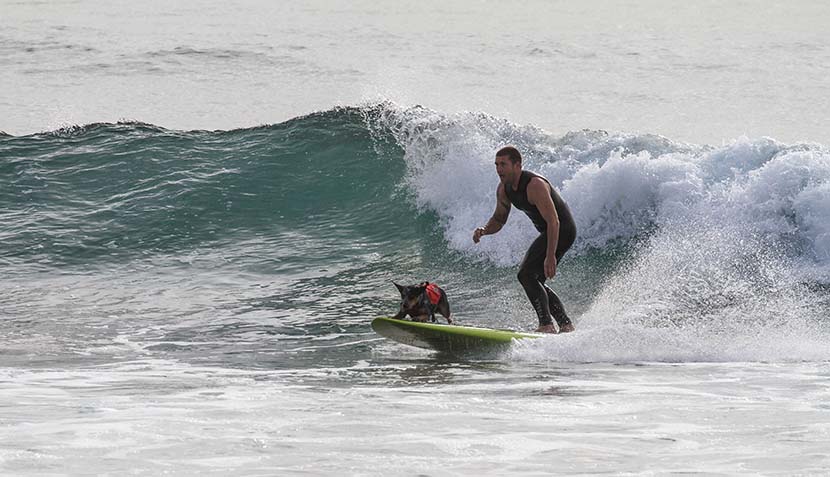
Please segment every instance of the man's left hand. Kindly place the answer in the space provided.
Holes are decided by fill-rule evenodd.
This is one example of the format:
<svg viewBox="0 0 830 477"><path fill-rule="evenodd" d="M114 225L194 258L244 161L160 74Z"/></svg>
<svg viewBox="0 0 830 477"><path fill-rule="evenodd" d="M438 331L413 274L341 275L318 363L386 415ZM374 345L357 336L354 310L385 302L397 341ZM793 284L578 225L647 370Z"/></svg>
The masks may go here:
<svg viewBox="0 0 830 477"><path fill-rule="evenodd" d="M546 257L544 264L544 271L546 278L550 279L554 277L556 273L556 269L557 263L555 256L550 256L550 255Z"/></svg>

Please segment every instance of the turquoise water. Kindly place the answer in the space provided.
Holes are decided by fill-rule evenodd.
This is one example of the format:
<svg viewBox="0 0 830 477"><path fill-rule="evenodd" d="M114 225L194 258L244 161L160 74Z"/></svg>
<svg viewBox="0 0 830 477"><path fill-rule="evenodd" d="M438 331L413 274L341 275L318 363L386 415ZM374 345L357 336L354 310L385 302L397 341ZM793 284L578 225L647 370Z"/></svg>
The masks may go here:
<svg viewBox="0 0 830 477"><path fill-rule="evenodd" d="M657 331L660 341L632 353L621 348L580 350L577 360L766 360L755 349L704 349L721 341L763 341L776 358L788 361L827 357L812 346L826 334L827 235L826 231L828 154L821 146L741 143L719 149L681 145L653 136L612 136L603 132L580 132L560 138L481 115L444 116L422 108L406 109L383 103L371 107L334 109L271 126L231 131L174 131L139 123L97 124L2 140L3 259L11 294L4 298L8 323L27 323L5 330L10 341L29 335L31 327L68 327L70 336L46 332L60 343L51 354L39 354L31 360L82 359L72 353L89 345L83 340L126 335L148 341L142 347L166 358L274 367L293 366L301 356L312 366L326 359L355 362L372 348L360 343L357 354L336 347L284 355L304 341L325 340L344 345L369 333L369 318L394 313L397 305L393 282L436 281L448 289L456 315L469 324L530 329L534 320L516 283L513 267L534 235L526 220L514 217L505 232L473 246L469 232L489 216L494 178L482 146L517 141L529 150L528 163L547 173L574 207L580 236L555 282L573 314L600 337L614 327L634 327L634 340ZM791 349L762 337L783 323L793 338L804 337L802 348ZM55 317L54 303L61 302L66 317ZM577 349L559 350L566 361ZM253 336L276 340L265 345Z"/></svg>
<svg viewBox="0 0 830 477"><path fill-rule="evenodd" d="M175 131L140 123L94 124L28 136L0 138L2 200L3 326L3 469L13 473L189 472L196 468L221 473L331 473L348 464L350 473L514 473L569 472L638 471L656 454L668 463L655 469L724 472L826 468L826 445L824 364L828 360L826 202L830 155L822 146L758 140L716 148L673 143L665 138L582 131L560 137L481 114L451 115L381 103L369 107L332 109L275 125L229 131ZM531 224L516 213L502 232L474 246L470 231L489 217L495 181L489 150L504 141L528 150L527 167L544 172L572 205L581 235L552 282L575 320L577 333L518 345L508 354L482 359L446 358L384 340L371 332L370 319L395 312L398 301L393 282L436 281L446 289L460 324L532 330L536 320L515 278L515 264L534 235ZM813 448L809 461L763 460L754 446L778 448L782 454ZM777 417L758 431L754 414L774 410ZM625 443L637 451L607 454ZM690 456L708 454L707 466ZM551 458L567 449L569 458Z"/></svg>

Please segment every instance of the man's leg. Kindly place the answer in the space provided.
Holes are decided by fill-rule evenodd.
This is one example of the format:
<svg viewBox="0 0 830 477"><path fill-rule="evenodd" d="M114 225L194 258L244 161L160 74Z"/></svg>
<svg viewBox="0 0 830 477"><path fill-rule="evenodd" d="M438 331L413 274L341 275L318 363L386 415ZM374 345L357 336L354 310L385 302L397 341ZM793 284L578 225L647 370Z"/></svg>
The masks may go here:
<svg viewBox="0 0 830 477"><path fill-rule="evenodd" d="M554 291L546 285L544 286L548 299L550 312L552 316L556 321L559 327L560 332L569 332L574 330L572 322L565 312L564 307L561 301Z"/></svg>
<svg viewBox="0 0 830 477"><path fill-rule="evenodd" d="M546 253L547 241L546 235L542 234L532 243L525 256L521 264L517 277L537 314L540 329L550 327L552 327L553 319L552 320L549 300L549 296L544 285L544 262Z"/></svg>
<svg viewBox="0 0 830 477"><path fill-rule="evenodd" d="M550 311L553 317L556 321L559 327L559 332L569 332L574 331L574 327L570 319L567 315L561 301L554 291L549 287L545 285L546 293L548 297ZM565 234L560 234L560 238L556 252L557 268L561 261L563 256L569 249L573 243L576 235L575 229L572 224L570 230L560 230L566 232Z"/></svg>

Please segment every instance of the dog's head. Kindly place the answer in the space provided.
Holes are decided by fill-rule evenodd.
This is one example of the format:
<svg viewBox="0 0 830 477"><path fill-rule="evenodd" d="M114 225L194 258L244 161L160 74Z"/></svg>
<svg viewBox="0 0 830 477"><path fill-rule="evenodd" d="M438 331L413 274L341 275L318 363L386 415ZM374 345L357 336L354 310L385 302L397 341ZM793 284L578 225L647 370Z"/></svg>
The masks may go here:
<svg viewBox="0 0 830 477"><path fill-rule="evenodd" d="M393 283L400 292L402 301L401 306L406 310L412 309L416 308L421 301L421 299L426 290L426 285L422 283L417 285L407 286L403 286L393 282Z"/></svg>

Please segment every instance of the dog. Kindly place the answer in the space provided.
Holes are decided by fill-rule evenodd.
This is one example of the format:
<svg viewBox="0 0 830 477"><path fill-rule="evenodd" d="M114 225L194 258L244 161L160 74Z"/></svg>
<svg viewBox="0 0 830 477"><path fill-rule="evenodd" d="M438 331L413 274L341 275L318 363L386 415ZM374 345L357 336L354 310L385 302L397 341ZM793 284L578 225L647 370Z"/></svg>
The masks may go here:
<svg viewBox="0 0 830 477"><path fill-rule="evenodd" d="M453 323L447 296L443 289L432 283L426 281L416 285L406 286L402 286L393 282L399 291L402 299L400 310L394 317L396 319L404 319L407 315L411 316L413 321L425 322L430 321L435 322L435 312L437 311L447 319L448 325Z"/></svg>

